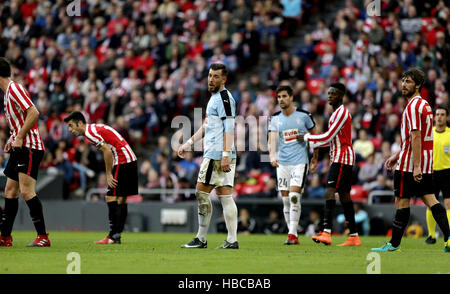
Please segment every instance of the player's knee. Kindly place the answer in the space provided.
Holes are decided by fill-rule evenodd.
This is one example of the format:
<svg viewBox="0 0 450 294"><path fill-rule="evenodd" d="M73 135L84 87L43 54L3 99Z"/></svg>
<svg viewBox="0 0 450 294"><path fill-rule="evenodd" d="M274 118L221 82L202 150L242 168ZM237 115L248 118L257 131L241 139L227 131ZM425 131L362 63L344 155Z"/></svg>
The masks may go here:
<svg viewBox="0 0 450 294"><path fill-rule="evenodd" d="M5 197L8 198L12 199L13 198L18 198L19 191L18 187L8 186L6 186L5 189Z"/></svg>
<svg viewBox="0 0 450 294"><path fill-rule="evenodd" d="M24 199L25 200L27 201L34 197L36 194L36 192L31 190L23 190L25 191L21 191L21 194Z"/></svg>
<svg viewBox="0 0 450 294"><path fill-rule="evenodd" d="M208 193L201 191L196 191L195 194L198 201L199 214L205 215L211 213L212 211L212 206L211 201L209 197L209 193Z"/></svg>
<svg viewBox="0 0 450 294"><path fill-rule="evenodd" d="M344 193L339 193L339 199L341 203L347 203L352 201L350 195L350 193L346 192Z"/></svg>
<svg viewBox="0 0 450 294"><path fill-rule="evenodd" d="M296 192L290 192L289 195L291 205L295 205L296 206L300 205L301 195L300 193Z"/></svg>

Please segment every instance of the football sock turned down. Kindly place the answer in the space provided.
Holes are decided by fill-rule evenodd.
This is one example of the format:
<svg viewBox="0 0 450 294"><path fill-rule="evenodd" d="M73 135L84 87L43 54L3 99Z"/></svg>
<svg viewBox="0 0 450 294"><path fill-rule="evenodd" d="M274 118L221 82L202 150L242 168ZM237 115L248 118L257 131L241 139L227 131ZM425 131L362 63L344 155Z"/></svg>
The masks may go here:
<svg viewBox="0 0 450 294"><path fill-rule="evenodd" d="M342 203L344 214L347 224L347 226L350 232L350 236L354 236L358 235L356 228L355 217L355 213L353 203L351 200L350 202L348 202Z"/></svg>
<svg viewBox="0 0 450 294"><path fill-rule="evenodd" d="M439 226L444 236L444 242L446 242L447 241L450 234L450 229L445 208L439 203L438 203L434 205L430 208L430 209L436 222Z"/></svg>
<svg viewBox="0 0 450 294"><path fill-rule="evenodd" d="M38 235L46 235L46 231L44 218L43 213L43 208L41 203L37 195L27 201L26 202L29 208L29 212L33 223L35 227L36 231Z"/></svg>
<svg viewBox="0 0 450 294"><path fill-rule="evenodd" d="M196 191L196 196L198 203L198 220L199 226L197 236L196 236L200 241L205 242L212 214L212 204L208 193L201 191Z"/></svg>
<svg viewBox="0 0 450 294"><path fill-rule="evenodd" d="M118 231L118 225L117 221L118 217L118 205L117 201L110 201L112 202L107 202L108 210L108 215L110 231L108 237L112 239L114 236Z"/></svg>
<svg viewBox="0 0 450 294"><path fill-rule="evenodd" d="M435 234L436 222L430 209L431 208L427 208L426 213L426 219L427 223L428 235L432 237L433 238L435 238Z"/></svg>
<svg viewBox="0 0 450 294"><path fill-rule="evenodd" d="M5 208L3 214L3 223L1 233L2 236L10 236L12 231L13 226L18 210L18 198L12 198L14 199L6 198L5 199Z"/></svg>
<svg viewBox="0 0 450 294"><path fill-rule="evenodd" d="M301 198L301 194L296 192L291 192L289 193L290 207L290 215L289 230L289 234L293 235L298 236L297 232L297 228L299 221L301 213L301 202L300 204Z"/></svg>
<svg viewBox="0 0 450 294"><path fill-rule="evenodd" d="M410 215L410 209L409 207L407 208L397 209L394 219L393 223L392 236L390 242L392 246L397 247L400 245L403 234L409 221Z"/></svg>
<svg viewBox="0 0 450 294"><path fill-rule="evenodd" d="M324 228L324 232L331 233L332 229L333 222L335 209L336 205L336 200L326 200L325 206L324 217L324 222L323 224Z"/></svg>
<svg viewBox="0 0 450 294"><path fill-rule="evenodd" d="M286 224L289 230L290 218L290 200L288 196L282 196L283 208L283 212L286 223Z"/></svg>
<svg viewBox="0 0 450 294"><path fill-rule="evenodd" d="M237 208L235 202L231 195L228 195L224 196L220 196L219 198L222 205L224 215L227 228L228 232L227 240L229 243L233 243L237 241L237 223L238 225Z"/></svg>

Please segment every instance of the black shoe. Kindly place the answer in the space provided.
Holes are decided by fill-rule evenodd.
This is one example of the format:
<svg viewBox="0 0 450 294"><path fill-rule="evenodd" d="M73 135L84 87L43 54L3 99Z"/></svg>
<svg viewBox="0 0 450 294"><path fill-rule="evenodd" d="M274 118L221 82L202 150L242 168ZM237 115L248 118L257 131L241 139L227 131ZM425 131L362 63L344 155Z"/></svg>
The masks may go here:
<svg viewBox="0 0 450 294"><path fill-rule="evenodd" d="M430 244L428 245L434 244L436 243L436 239L431 237L432 236L427 236L429 237L425 240L425 244Z"/></svg>
<svg viewBox="0 0 450 294"><path fill-rule="evenodd" d="M186 244L181 246L181 248L207 248L207 244L206 240L204 243L197 237L193 239L193 240Z"/></svg>
<svg viewBox="0 0 450 294"><path fill-rule="evenodd" d="M239 249L238 243L237 241L233 243L229 243L229 242L225 240L225 243L217 248L218 249Z"/></svg>

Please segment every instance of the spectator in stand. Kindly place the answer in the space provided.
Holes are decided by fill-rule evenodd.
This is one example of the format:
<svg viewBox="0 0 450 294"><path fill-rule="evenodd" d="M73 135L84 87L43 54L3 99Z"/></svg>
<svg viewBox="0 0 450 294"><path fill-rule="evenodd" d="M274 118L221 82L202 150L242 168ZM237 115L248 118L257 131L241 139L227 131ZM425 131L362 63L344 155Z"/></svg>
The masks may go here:
<svg viewBox="0 0 450 294"><path fill-rule="evenodd" d="M359 139L355 140L353 144L353 146L355 153L359 154L363 159L363 160L367 159L369 155L373 154L374 150L374 146L372 142L368 139L368 135L366 130L365 129L361 129L360 131L359 129Z"/></svg>

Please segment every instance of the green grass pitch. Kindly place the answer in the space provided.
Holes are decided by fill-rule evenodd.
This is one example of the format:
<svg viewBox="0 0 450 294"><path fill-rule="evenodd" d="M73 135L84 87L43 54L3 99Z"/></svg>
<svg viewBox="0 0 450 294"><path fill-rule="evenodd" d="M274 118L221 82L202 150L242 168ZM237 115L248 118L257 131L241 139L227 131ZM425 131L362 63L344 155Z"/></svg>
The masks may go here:
<svg viewBox="0 0 450 294"><path fill-rule="evenodd" d="M344 236L333 237L333 244L329 246L314 243L310 237L300 236L300 246L284 246L285 235L238 235L240 250L220 250L214 249L222 244L226 236L222 234L208 234L208 249L180 249L181 245L191 240L195 234L169 233L125 233L122 237L122 244L104 245L94 245L93 241L101 239L106 235L100 232L50 232L50 238L53 245L49 248L30 248L26 247L35 237L35 232L13 232L14 246L9 248L0 248L0 274L64 274L71 261L66 259L69 252L77 252L80 257L81 274L256 274L365 274L367 268L373 260L367 260L370 248L382 246L387 237L362 237L363 246L359 247L339 247L335 245L345 240ZM443 241L441 237L435 245L424 245L424 238L415 239L403 238L401 252L380 253L380 270L382 274L450 273L450 254L443 252Z"/></svg>

